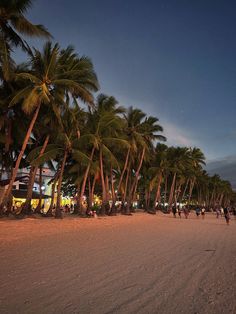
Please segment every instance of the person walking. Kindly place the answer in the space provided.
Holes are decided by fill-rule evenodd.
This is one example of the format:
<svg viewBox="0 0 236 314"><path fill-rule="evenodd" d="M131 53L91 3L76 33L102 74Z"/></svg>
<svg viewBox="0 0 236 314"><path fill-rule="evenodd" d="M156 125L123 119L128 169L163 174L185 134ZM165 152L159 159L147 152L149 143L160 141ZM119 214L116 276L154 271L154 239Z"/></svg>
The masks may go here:
<svg viewBox="0 0 236 314"><path fill-rule="evenodd" d="M229 209L228 207L224 207L223 211L224 209L224 215L227 225L229 225L230 216Z"/></svg>
<svg viewBox="0 0 236 314"><path fill-rule="evenodd" d="M176 217L176 213L177 211L175 206L173 206L172 209L173 215L175 219Z"/></svg>
<svg viewBox="0 0 236 314"><path fill-rule="evenodd" d="M195 210L197 218L198 218L200 214L200 209L198 205Z"/></svg>
<svg viewBox="0 0 236 314"><path fill-rule="evenodd" d="M181 218L181 209L179 205L177 209L178 211L179 218Z"/></svg>
<svg viewBox="0 0 236 314"><path fill-rule="evenodd" d="M183 210L185 217L185 219L188 219L189 211L187 207L185 206L184 205Z"/></svg>
<svg viewBox="0 0 236 314"><path fill-rule="evenodd" d="M205 217L205 209L206 208L202 207L201 210L202 219L206 218Z"/></svg>

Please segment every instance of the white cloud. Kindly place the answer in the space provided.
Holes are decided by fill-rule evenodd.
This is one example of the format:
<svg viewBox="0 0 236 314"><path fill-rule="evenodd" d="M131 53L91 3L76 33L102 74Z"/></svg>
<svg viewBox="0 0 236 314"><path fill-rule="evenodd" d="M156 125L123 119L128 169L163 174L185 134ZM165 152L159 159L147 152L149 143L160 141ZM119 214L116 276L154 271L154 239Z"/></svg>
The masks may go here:
<svg viewBox="0 0 236 314"><path fill-rule="evenodd" d="M161 125L163 125L164 129L164 134L167 138L167 142L169 145L178 146L198 146L197 142L196 141L190 133L189 131L182 128L170 122L166 121L163 119L161 119Z"/></svg>

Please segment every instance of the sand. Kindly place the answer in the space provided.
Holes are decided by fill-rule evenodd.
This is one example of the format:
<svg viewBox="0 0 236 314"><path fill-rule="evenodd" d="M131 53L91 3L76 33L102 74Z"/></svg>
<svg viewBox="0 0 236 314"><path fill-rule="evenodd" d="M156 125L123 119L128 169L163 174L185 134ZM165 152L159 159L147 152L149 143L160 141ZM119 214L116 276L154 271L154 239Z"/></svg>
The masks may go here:
<svg viewBox="0 0 236 314"><path fill-rule="evenodd" d="M150 313L236 313L236 221L232 219L228 227L223 218L217 219L211 214L207 214L205 220L195 218L192 213L189 220L175 218L170 215L159 214L155 216L142 213L138 213L132 216L107 217L96 219L67 218L62 220L48 219L0 220L1 265L0 278L0 313Z"/></svg>

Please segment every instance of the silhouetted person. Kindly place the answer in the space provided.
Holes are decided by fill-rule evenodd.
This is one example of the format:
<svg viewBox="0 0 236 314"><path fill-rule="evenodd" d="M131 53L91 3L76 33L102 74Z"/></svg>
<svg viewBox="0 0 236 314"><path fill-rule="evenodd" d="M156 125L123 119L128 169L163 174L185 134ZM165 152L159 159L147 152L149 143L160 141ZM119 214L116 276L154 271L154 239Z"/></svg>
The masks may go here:
<svg viewBox="0 0 236 314"><path fill-rule="evenodd" d="M196 207L196 210L195 210L197 218L199 217L200 213L200 208L198 207Z"/></svg>
<svg viewBox="0 0 236 314"><path fill-rule="evenodd" d="M178 213L180 219L181 217L181 209L182 208L178 207Z"/></svg>
<svg viewBox="0 0 236 314"><path fill-rule="evenodd" d="M202 207L201 210L202 219L206 218L205 217L205 209L206 208Z"/></svg>
<svg viewBox="0 0 236 314"><path fill-rule="evenodd" d="M176 217L176 213L177 211L175 206L173 206L172 208L172 212L175 219Z"/></svg>
<svg viewBox="0 0 236 314"><path fill-rule="evenodd" d="M184 206L183 208L184 216L185 214L185 219L187 219L189 214L189 212L188 208Z"/></svg>
<svg viewBox="0 0 236 314"><path fill-rule="evenodd" d="M224 215L227 225L229 225L230 215L228 207L224 207Z"/></svg>

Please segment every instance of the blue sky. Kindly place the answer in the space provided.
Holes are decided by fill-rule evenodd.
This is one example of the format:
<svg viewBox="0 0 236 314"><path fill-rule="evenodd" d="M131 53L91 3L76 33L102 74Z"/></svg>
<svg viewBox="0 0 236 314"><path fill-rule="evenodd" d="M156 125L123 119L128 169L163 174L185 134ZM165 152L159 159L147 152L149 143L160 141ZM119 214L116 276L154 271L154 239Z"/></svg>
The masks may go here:
<svg viewBox="0 0 236 314"><path fill-rule="evenodd" d="M222 159L228 156L236 156L236 105L236 39L236 1L211 0L199 1L167 0L163 1L105 0L76 1L72 0L36 0L28 15L34 23L41 23L47 27L62 47L73 44L79 53L87 55L92 58L101 86L101 92L115 96L122 105L139 107L147 113L158 117L168 139L168 144L198 146L203 150L208 160ZM34 46L41 46L41 41L33 41Z"/></svg>

